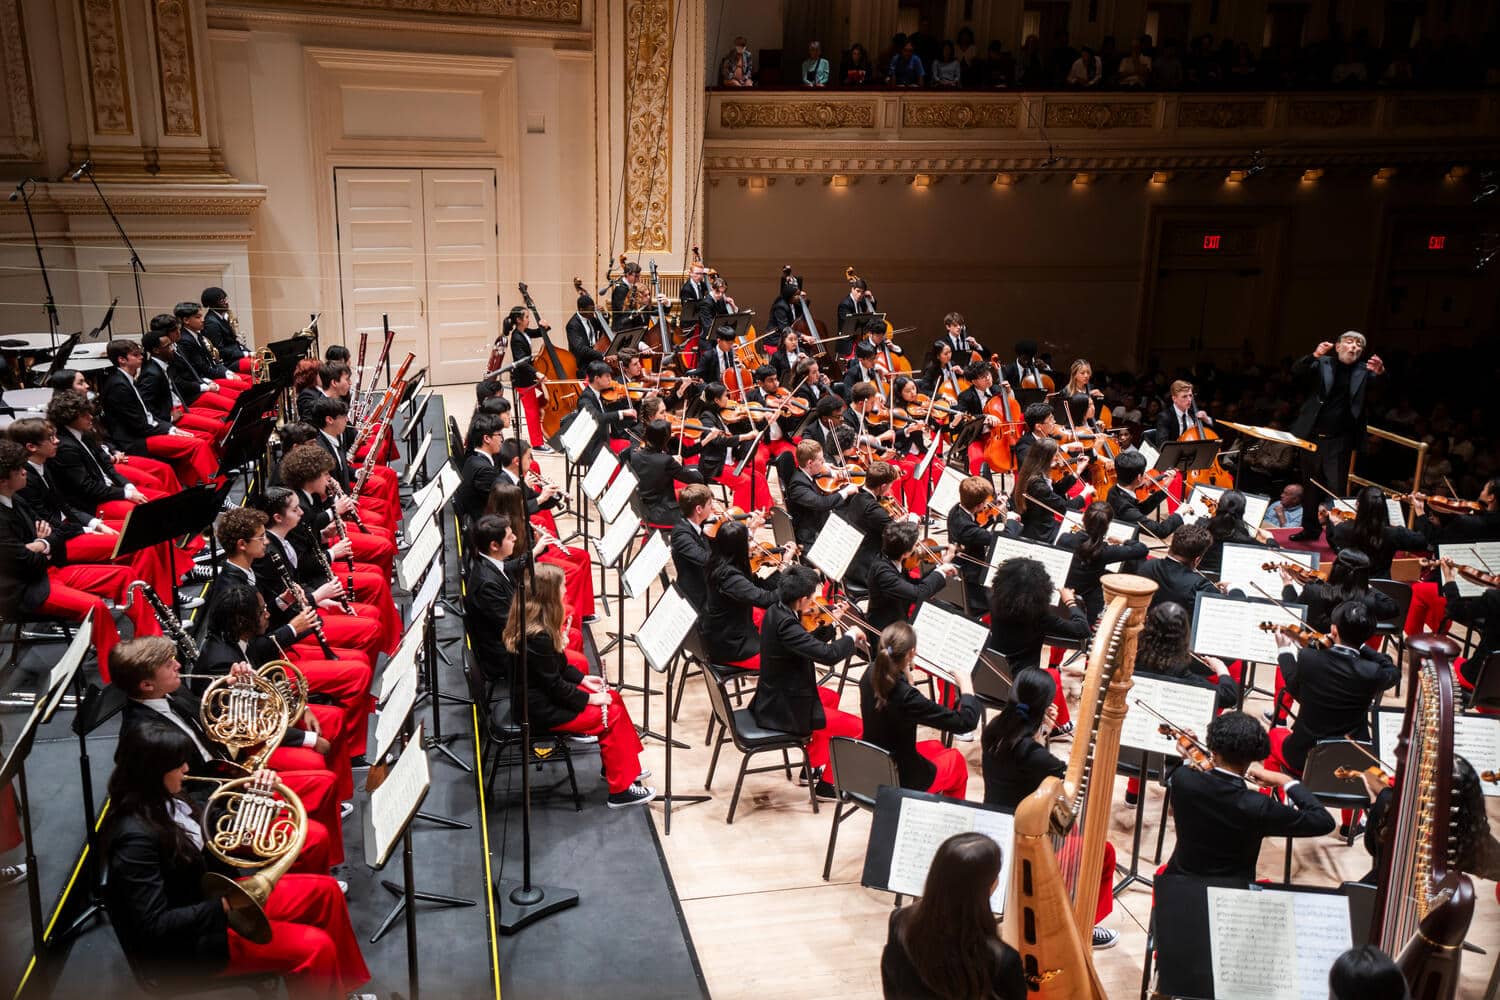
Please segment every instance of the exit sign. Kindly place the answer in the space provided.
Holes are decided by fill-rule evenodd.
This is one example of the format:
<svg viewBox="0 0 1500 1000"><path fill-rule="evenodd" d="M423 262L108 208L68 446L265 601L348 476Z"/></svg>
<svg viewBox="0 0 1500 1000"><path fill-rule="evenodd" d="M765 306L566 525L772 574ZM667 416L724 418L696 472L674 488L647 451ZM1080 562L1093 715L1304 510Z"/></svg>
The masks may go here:
<svg viewBox="0 0 1500 1000"><path fill-rule="evenodd" d="M1433 234L1428 236L1427 247L1430 251L1440 251L1445 248L1446 236L1442 234Z"/></svg>
<svg viewBox="0 0 1500 1000"><path fill-rule="evenodd" d="M1222 237L1221 234L1205 234L1202 243L1202 249L1215 251L1220 249Z"/></svg>

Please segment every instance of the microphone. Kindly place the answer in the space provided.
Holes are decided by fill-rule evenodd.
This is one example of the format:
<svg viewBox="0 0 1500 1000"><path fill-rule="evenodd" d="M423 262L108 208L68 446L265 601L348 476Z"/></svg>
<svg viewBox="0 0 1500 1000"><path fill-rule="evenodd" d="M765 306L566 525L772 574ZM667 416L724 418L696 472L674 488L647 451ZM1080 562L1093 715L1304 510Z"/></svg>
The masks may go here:
<svg viewBox="0 0 1500 1000"><path fill-rule="evenodd" d="M8 202L14 202L24 195L26 185L36 183L36 178L30 177L26 177L16 184L14 189L8 198Z"/></svg>
<svg viewBox="0 0 1500 1000"><path fill-rule="evenodd" d="M68 179L72 181L77 181L86 173L91 173L92 167L92 160L87 160L75 170L68 175Z"/></svg>
<svg viewBox="0 0 1500 1000"><path fill-rule="evenodd" d="M518 365L529 362L531 358L519 358L507 363L496 369L486 373L480 381L504 374L510 371Z"/></svg>

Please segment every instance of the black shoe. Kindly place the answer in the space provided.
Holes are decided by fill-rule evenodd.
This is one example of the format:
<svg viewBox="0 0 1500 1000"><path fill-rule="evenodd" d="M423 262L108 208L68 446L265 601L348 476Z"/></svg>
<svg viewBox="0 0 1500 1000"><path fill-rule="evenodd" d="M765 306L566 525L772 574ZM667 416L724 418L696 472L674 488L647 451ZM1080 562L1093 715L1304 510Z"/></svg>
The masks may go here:
<svg viewBox="0 0 1500 1000"><path fill-rule="evenodd" d="M1366 830L1366 823L1362 820L1356 822L1352 831L1347 824L1340 824L1338 831L1339 837L1352 840L1360 836Z"/></svg>
<svg viewBox="0 0 1500 1000"><path fill-rule="evenodd" d="M195 564L188 573L183 585L194 582L207 582L212 580L214 575L211 565Z"/></svg>
<svg viewBox="0 0 1500 1000"><path fill-rule="evenodd" d="M810 779L808 767L804 766L798 775L797 782L800 787L805 787L811 783L814 783L822 780L823 768L814 768Z"/></svg>
<svg viewBox="0 0 1500 1000"><path fill-rule="evenodd" d="M1127 789L1124 797L1124 801L1127 806L1136 806L1139 801L1139 793L1130 791Z"/></svg>
<svg viewBox="0 0 1500 1000"><path fill-rule="evenodd" d="M637 783L624 790L609 795L607 802L609 808L623 808L638 805L643 805L653 800L657 794L654 788Z"/></svg>
<svg viewBox="0 0 1500 1000"><path fill-rule="evenodd" d="M836 800L838 796L836 787L827 781L820 778L815 787L814 791L817 798L825 800Z"/></svg>
<svg viewBox="0 0 1500 1000"><path fill-rule="evenodd" d="M1288 537L1290 541L1317 541L1321 536L1322 532L1320 528L1305 528L1300 531Z"/></svg>

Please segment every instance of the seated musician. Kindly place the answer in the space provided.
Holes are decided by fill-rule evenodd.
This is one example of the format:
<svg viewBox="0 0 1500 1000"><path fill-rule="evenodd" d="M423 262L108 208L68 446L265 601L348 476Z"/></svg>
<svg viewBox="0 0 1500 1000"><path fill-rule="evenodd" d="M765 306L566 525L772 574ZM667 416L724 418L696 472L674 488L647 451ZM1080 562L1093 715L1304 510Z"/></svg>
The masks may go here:
<svg viewBox="0 0 1500 1000"><path fill-rule="evenodd" d="M671 426L665 419L653 419L643 426L642 446L629 452L629 464L638 481L637 492L645 511L645 524L652 529L670 531L681 517L674 483L704 484L704 475L698 468L684 465L672 451ZM702 432L697 442L681 445L680 455L695 457L705 438L710 443L727 432L717 426Z"/></svg>
<svg viewBox="0 0 1500 1000"><path fill-rule="evenodd" d="M1172 382L1169 389L1170 405L1162 410L1156 423L1157 437L1156 446L1159 450L1167 444L1179 440L1189 429L1199 431L1214 424L1207 411L1198 408L1194 396L1194 386L1189 382L1180 379Z"/></svg>
<svg viewBox="0 0 1500 1000"><path fill-rule="evenodd" d="M1449 829L1449 868L1490 881L1500 881L1500 841L1491 830L1481 778L1467 758L1454 753L1449 796L1452 819ZM1391 807L1395 803L1396 793L1392 778L1375 766L1360 772L1371 800L1363 842L1376 866L1359 881L1372 885L1379 885L1380 855L1386 844L1397 839Z"/></svg>
<svg viewBox="0 0 1500 1000"><path fill-rule="evenodd" d="M527 708L531 725L541 731L597 736L608 793L607 804L611 809L645 804L656 797L655 789L641 783L647 775L640 762L642 747L632 720L618 692L608 688L602 677L584 673L565 658L566 636L562 572L554 566L540 564L534 567L534 580L524 602L525 619L521 618L522 602L512 602L502 635L512 663L519 669L519 652L525 643Z"/></svg>
<svg viewBox="0 0 1500 1000"><path fill-rule="evenodd" d="M1038 356L1038 344L1032 339L1021 339L1014 344L1015 360L1002 366L1000 376L1002 380L1008 382L1014 387L1024 387L1028 377L1032 379L1034 388L1043 388L1042 375L1052 375L1052 369L1046 361Z"/></svg>
<svg viewBox="0 0 1500 1000"><path fill-rule="evenodd" d="M1254 545L1265 548L1280 548L1278 544L1270 534L1258 528L1252 529L1244 519L1246 502L1244 494L1231 488L1219 495L1214 512L1205 525L1210 535L1211 543L1200 563L1200 569L1217 574L1222 567L1223 549L1224 544Z"/></svg>
<svg viewBox="0 0 1500 1000"><path fill-rule="evenodd" d="M572 617L576 633L583 622L592 620L595 613L593 583L590 577L591 564L581 551L562 546L554 535L530 519L526 513L526 496L521 487L516 486L505 477L500 477L492 487L484 509L484 514L505 516L513 530L518 529L517 548L522 549L530 546L534 558L563 570L565 577L565 603ZM575 648L582 649L581 633L576 636Z"/></svg>
<svg viewBox="0 0 1500 1000"><path fill-rule="evenodd" d="M65 564L65 541L51 538L51 527L18 496L27 484L27 451L18 441L0 439L0 567L0 615L13 622L27 616L48 615L79 623L92 611L91 631L102 679L109 682L109 654L120 638L113 617L100 595L108 595L123 607L132 575L130 567L122 565ZM141 604L135 610L135 619L142 631L159 632L148 608Z"/></svg>
<svg viewBox="0 0 1500 1000"><path fill-rule="evenodd" d="M777 298L768 311L767 328L772 331L788 332L799 317L799 295L802 287L795 276L783 275L780 282Z"/></svg>
<svg viewBox="0 0 1500 1000"><path fill-rule="evenodd" d="M471 524L481 515L490 490L498 475L497 459L503 439L501 417L478 412L471 421L466 438L467 451L460 470L460 484L452 496L455 509L464 525Z"/></svg>
<svg viewBox="0 0 1500 1000"><path fill-rule="evenodd" d="M795 394L805 400L810 407L815 407L825 398L831 395L836 395L827 373L823 371L815 357L803 357L792 370L791 382Z"/></svg>
<svg viewBox="0 0 1500 1000"><path fill-rule="evenodd" d="M805 438L797 444L796 455L797 469L783 488L783 500L793 525L796 542L805 550L810 548L820 534L830 512L840 507L859 490L858 486L847 484L826 491L817 485L816 479L828 472L823 447L816 441Z"/></svg>
<svg viewBox="0 0 1500 1000"><path fill-rule="evenodd" d="M802 417L793 415L780 394L783 380L780 369L768 363L756 369L754 373L756 385L745 394L745 402L772 408L780 408L781 414L772 419L771 425L761 439L761 445L771 457L796 451L794 438L797 429L802 422Z"/></svg>
<svg viewBox="0 0 1500 1000"><path fill-rule="evenodd" d="M1442 594L1446 600L1447 616L1456 621L1471 622L1480 633L1473 656L1456 659L1454 665L1461 685L1472 690L1479 677L1479 671L1490 655L1500 649L1500 589L1489 587L1474 597L1463 596L1458 589L1456 563L1452 558L1446 558L1441 563Z"/></svg>
<svg viewBox="0 0 1500 1000"><path fill-rule="evenodd" d="M716 274L710 279L708 295L698 300L696 316L700 332L700 354L711 351L709 332L715 329L715 320L736 312L734 301L727 294L725 281Z"/></svg>
<svg viewBox="0 0 1500 1000"><path fill-rule="evenodd" d="M1082 602L1066 586L1055 591L1042 564L1033 559L1013 558L1002 562L997 569L991 589L989 648L1001 653L1008 660L1013 674L1028 667L1044 667L1054 676L1059 737L1069 735L1073 730L1058 667L1040 662L1041 651L1048 638L1085 641L1091 633ZM1052 605L1054 592L1063 611L1060 616Z"/></svg>
<svg viewBox="0 0 1500 1000"><path fill-rule="evenodd" d="M1149 559L1138 565L1135 573L1156 583L1157 589L1152 600L1152 606L1172 601L1190 610L1196 606L1196 594L1200 592L1212 595L1225 592L1227 588L1202 575L1197 568L1211 541L1206 527L1198 523L1182 526L1171 534L1166 557ZM1244 593L1238 589L1228 590L1229 596L1244 597Z"/></svg>
<svg viewBox="0 0 1500 1000"><path fill-rule="evenodd" d="M788 327L779 333L775 342L775 350L768 355L768 362L774 369L782 383L790 387L796 384L797 380L794 373L799 363L809 357L809 349L802 341L798 333Z"/></svg>
<svg viewBox="0 0 1500 1000"><path fill-rule="evenodd" d="M714 499L707 485L693 484L685 487L678 494L679 509L682 516L671 528L670 541L676 584L695 609L703 612L707 603L706 572L710 554L708 541L703 527L713 512Z"/></svg>
<svg viewBox="0 0 1500 1000"><path fill-rule="evenodd" d="M870 597L866 619L873 637L893 623L910 621L916 606L934 597L944 589L948 581L959 574L959 567L954 560L955 545L942 551L942 560L918 579L914 579L903 565L903 561L917 550L921 532L917 525L908 521L888 523L883 530L880 556L871 561L868 580Z"/></svg>
<svg viewBox="0 0 1500 1000"><path fill-rule="evenodd" d="M1190 652L1191 616L1183 606L1168 602L1150 607L1139 637L1135 668L1136 673L1181 680L1216 691L1216 711L1223 711L1239 704L1240 692L1227 664L1218 657L1208 656L1200 657Z"/></svg>
<svg viewBox="0 0 1500 1000"><path fill-rule="evenodd" d="M180 489L173 473L171 485L165 490L139 486L123 473L134 465L120 466L100 439L97 432L94 405L82 391L57 391L47 405L48 420L58 429L58 450L51 464L56 468L58 487L69 502L100 517L123 520L133 507Z"/></svg>
<svg viewBox="0 0 1500 1000"><path fill-rule="evenodd" d="M1153 520L1149 517L1169 496L1165 487L1147 486L1145 476L1147 462L1144 455L1134 449L1123 452L1115 458L1116 483L1104 499L1110 504L1117 520L1139 526L1149 537L1164 540L1184 523L1180 514L1172 513L1160 520ZM1136 491L1144 487L1150 492L1140 500Z"/></svg>
<svg viewBox="0 0 1500 1000"><path fill-rule="evenodd" d="M474 530L474 558L471 562L464 600L465 627L477 662L491 683L509 681L511 667L509 651L504 646L502 634L510 609L516 582L526 570L526 555L515 555L519 542L509 516L485 513L476 523ZM581 634L575 626L565 630L563 657L577 669L586 673L589 667L583 654Z"/></svg>
<svg viewBox="0 0 1500 1000"><path fill-rule="evenodd" d="M233 398L253 385L248 376L229 371L221 361L215 359L203 333L205 320L202 308L197 302L183 301L174 306L173 313L179 324L181 335L177 343L178 349L195 370L216 384L219 390Z"/></svg>
<svg viewBox="0 0 1500 1000"><path fill-rule="evenodd" d="M980 707L973 694L970 670L958 670L957 679L960 694L955 708L944 707L923 695L912 682L917 641L914 630L903 620L886 626L877 638L876 658L860 679L860 715L863 722L863 738L889 752L896 763L902 787L964 800L968 786L968 765L963 753L955 748L945 748L940 740L915 740L918 725L957 735L972 732L980 721Z"/></svg>
<svg viewBox="0 0 1500 1000"><path fill-rule="evenodd" d="M609 449L617 455L631 444L629 429L634 426L637 414L626 393L621 393L621 399L616 402L606 401L602 395L614 386L613 372L603 360L591 362L583 372L587 383L580 394L578 402L579 409L589 412L599 425L606 430ZM590 464L598 448L590 447L581 458L581 465Z"/></svg>
<svg viewBox="0 0 1500 1000"><path fill-rule="evenodd" d="M352 496L334 494L334 457L310 441L294 446L288 443L299 436L303 427L314 434L307 425L288 424L277 430L287 450L278 468L280 484L295 491L303 509L305 522L311 530L323 534L335 529L334 520L355 516L356 521L345 524L355 561L377 567L385 579L390 579L396 551L391 532L373 525L365 525Z"/></svg>
<svg viewBox="0 0 1500 1000"><path fill-rule="evenodd" d="M365 490L359 497L354 497L354 484L357 477L355 468L347 459L342 435L348 426L348 407L342 400L325 397L313 403L308 421L319 432L312 442L329 454L333 462L332 475L341 490L354 500L363 520L372 527L380 526L392 532L400 520L399 484L393 476L376 474L381 467L376 465L365 479Z"/></svg>
<svg viewBox="0 0 1500 1000"><path fill-rule="evenodd" d="M1500 476L1492 476L1482 485L1477 498L1481 509L1477 512L1452 515L1440 515L1427 508L1430 517L1440 519L1436 542L1444 544L1471 542L1500 541Z"/></svg>
<svg viewBox="0 0 1500 1000"><path fill-rule="evenodd" d="M180 405L214 413L225 413L232 409L235 395L225 393L203 373L199 372L177 348L182 336L180 322L172 314L160 314L152 319L147 334L143 335L142 346L158 370L166 375L180 399Z"/></svg>
<svg viewBox="0 0 1500 1000"><path fill-rule="evenodd" d="M311 422L313 405L321 398L335 398L345 401L352 390L351 373L348 365L331 361L326 361L317 368L317 379L311 384L300 389L296 395L296 411L299 420Z"/></svg>
<svg viewBox="0 0 1500 1000"><path fill-rule="evenodd" d="M1212 770L1205 771L1189 765L1177 767L1169 779L1176 826L1176 845L1164 871L1203 878L1232 877L1247 885L1254 882L1262 841L1266 838L1322 836L1334 831L1334 818L1311 791L1290 775L1271 770L1260 763L1271 749L1265 730L1257 720L1242 711L1226 711L1209 724L1204 742L1212 755ZM1260 785L1278 789L1281 795L1267 795L1246 785L1246 778Z"/></svg>
<svg viewBox="0 0 1500 1000"><path fill-rule="evenodd" d="M972 358L972 353L977 352L982 356L986 354L984 347L967 331L965 317L956 311L947 313L943 320L945 334L934 343L948 346L952 358Z"/></svg>
<svg viewBox="0 0 1500 1000"><path fill-rule="evenodd" d="M893 399L890 407L894 418L908 421L905 425L894 429L891 445L897 456L895 462L904 474L897 486L904 506L917 516L927 515L929 498L941 477L945 462L935 451L929 464L925 481L916 474L935 437L942 433L930 420L930 411L924 411L917 383L910 376L902 375L894 379Z"/></svg>
<svg viewBox="0 0 1500 1000"><path fill-rule="evenodd" d="M702 404L696 415L696 420L708 427L722 429L722 433L705 442L701 437L698 443L697 466L705 480L722 483L731 489L733 504L743 510L764 510L772 504L772 498L765 470L768 453L757 446L757 453L748 460L742 470L736 471L752 443L763 438L756 423L764 427L765 417L739 419L733 410L734 403L725 386L717 382L710 382L703 387Z"/></svg>
<svg viewBox="0 0 1500 1000"><path fill-rule="evenodd" d="M158 457L170 463L183 485L191 485L212 479L217 473L218 460L211 445L202 439L159 420L151 414L136 384L144 361L144 352L136 341L117 339L108 344L106 352L112 368L102 375L100 392L105 428L111 440L128 454Z"/></svg>
<svg viewBox="0 0 1500 1000"><path fill-rule="evenodd" d="M843 419L856 433L856 444L882 449L888 448L894 443L896 433L888 416L876 423L871 423L871 418L883 411L883 396L881 387L872 381L862 381L852 386Z"/></svg>
<svg viewBox="0 0 1500 1000"><path fill-rule="evenodd" d="M1270 762L1280 770L1300 776L1309 751L1319 740L1345 738L1369 741L1370 704L1400 679L1400 671L1389 656L1363 645L1375 631L1376 623L1363 601L1347 601L1333 610L1329 634L1333 644L1326 650L1308 646L1297 649L1293 640L1278 632L1278 663L1288 693L1299 702L1296 718L1290 731L1281 727L1272 730Z"/></svg>
<svg viewBox="0 0 1500 1000"><path fill-rule="evenodd" d="M607 347L613 336L603 319L598 316L593 299L588 294L582 294L577 299L575 312L566 323L565 331L568 351L574 356L578 369L582 371L595 361L606 361L606 354L597 349L596 344L602 341Z"/></svg>
<svg viewBox="0 0 1500 1000"><path fill-rule="evenodd" d="M1371 943L1345 950L1335 961L1329 972L1329 1000L1411 1000L1405 977L1393 958Z"/></svg>
<svg viewBox="0 0 1500 1000"><path fill-rule="evenodd" d="M1063 778L1067 773L1067 763L1048 752L1047 743L1057 731L1058 684L1051 674L1032 666L1015 672L1011 703L985 726L981 737L984 802L1012 812L1049 777ZM1113 910L1114 845L1107 838L1103 844L1103 855L1091 946L1097 950L1112 947L1119 939L1119 931L1098 926Z"/></svg>
<svg viewBox="0 0 1500 1000"><path fill-rule="evenodd" d="M896 520L888 507L893 486L900 473L897 467L887 462L875 461L866 469L866 482L849 497L840 510L840 516L861 534L861 541L846 572L844 582L869 590L871 569L881 553L885 528Z"/></svg>
<svg viewBox="0 0 1500 1000"><path fill-rule="evenodd" d="M856 345L852 359L846 367L842 384L842 395L848 400L852 401L854 388L863 383L874 384L878 382L882 384L887 375L876 368L876 349L868 340L861 340Z"/></svg>
<svg viewBox="0 0 1500 1000"><path fill-rule="evenodd" d="M1072 470L1068 457L1061 452L1057 441L1049 438L1029 449L1016 474L1011 507L1021 518L1020 536L1030 540L1050 543L1056 535L1064 511L1082 511L1088 502L1088 490L1084 489L1070 497L1065 494L1079 483L1078 478L1072 471L1064 471L1062 478L1054 482L1049 473L1057 466Z"/></svg>
<svg viewBox="0 0 1500 1000"><path fill-rule="evenodd" d="M1049 440L1056 441L1060 434L1060 429L1054 412L1050 404L1043 402L1027 404L1022 414L1024 426L1023 433L1013 447L1014 458L1017 468L1024 464L1029 451L1035 446Z"/></svg>
<svg viewBox="0 0 1500 1000"><path fill-rule="evenodd" d="M987 431L1001 423L999 416L985 413L985 406L994 395L994 372L990 365L984 362L975 362L965 366L964 373L971 386L958 395L954 408L963 413L978 417ZM984 466L984 435L980 435L978 439L970 441L967 452L970 474L978 474ZM1020 463L1019 444L1013 447L1017 450L1016 463Z"/></svg>
<svg viewBox="0 0 1500 1000"><path fill-rule="evenodd" d="M185 735L193 746L186 759L191 774L216 777L223 761L233 759L226 749L213 740L201 721L201 698L183 686L175 643L161 635L123 641L111 651L110 665L113 685L127 698L121 718L119 744L121 749L143 731L164 730ZM336 778L315 748L302 746L302 734L289 732L267 758L266 766L277 771L283 783L301 798L310 818L323 828L315 837L325 848L303 863L320 872L344 861L342 818L348 811L341 809ZM253 673L247 665L235 665L230 672L238 679Z"/></svg>
<svg viewBox="0 0 1500 1000"><path fill-rule="evenodd" d="M201 292L200 301L204 310L203 325L198 335L205 342L213 344L218 351L222 362L229 371L249 375L254 367L248 350L240 340L229 310L229 301L227 291L212 285Z"/></svg>
<svg viewBox="0 0 1500 1000"><path fill-rule="evenodd" d="M1412 498L1411 505L1416 517L1413 530L1390 522L1384 490L1377 486L1367 486L1360 491L1356 500L1356 510L1354 518L1330 525L1328 532L1328 544L1335 552L1348 548L1358 549L1370 557L1372 578L1389 580L1395 554L1399 551L1414 553L1426 552L1437 536L1437 526L1424 516L1426 508L1421 499Z"/></svg>
<svg viewBox="0 0 1500 1000"><path fill-rule="evenodd" d="M1065 586L1074 591L1083 602L1090 621L1097 620L1104 606L1101 578L1116 563L1134 563L1147 557L1147 547L1137 539L1116 545L1108 540L1107 533L1113 521L1113 511L1107 503L1095 500L1084 509L1081 528L1063 532L1056 542L1057 547L1074 552Z"/></svg>
<svg viewBox="0 0 1500 1000"><path fill-rule="evenodd" d="M842 464L843 450L835 431L841 427L847 428L844 418L847 405L843 398L837 395L828 394L821 397L813 409L813 417L803 427L802 440L810 440L820 445L828 456L838 464Z"/></svg>
<svg viewBox="0 0 1500 1000"><path fill-rule="evenodd" d="M1019 521L1006 518L1003 514L1005 503L1003 498L997 498L993 484L984 476L965 477L959 487L959 502L952 507L947 516L948 538L963 556L961 572L965 582L969 616L976 621L989 614L987 590L985 584L986 568L997 531L1012 535L1019 527ZM978 519L982 509L998 513L982 526Z"/></svg>
<svg viewBox="0 0 1500 1000"><path fill-rule="evenodd" d="M1356 549L1343 549L1329 565L1327 579L1310 578L1304 585L1286 569L1279 570L1284 586L1281 597L1285 602L1305 605L1304 620L1312 630L1326 633L1330 627L1332 610L1346 601L1355 600L1365 603L1373 619L1379 622L1392 620L1397 615L1397 605L1388 595L1370 586L1370 559L1364 552Z"/></svg>
<svg viewBox="0 0 1500 1000"><path fill-rule="evenodd" d="M103 821L102 839L108 872L104 901L121 943L135 964L166 982L203 985L199 977L267 973L283 976L293 1000L374 1000L375 994L349 993L370 979L339 883L325 872L288 873L278 878L264 905L273 932L269 943L256 944L230 927L228 898L209 898L201 885L209 868L199 808L187 796L184 776L196 757L192 741L173 727L136 730L123 739L108 786L110 808ZM285 777L263 772L267 780Z"/></svg>
<svg viewBox="0 0 1500 1000"><path fill-rule="evenodd" d="M759 670L760 630L764 610L778 601L780 569L761 579L752 572L750 554L751 532L743 522L721 521L709 543L709 556L705 571L706 601L700 630L709 658L716 664ZM785 565L795 550L792 542L782 550L766 550L777 554Z"/></svg>
<svg viewBox="0 0 1500 1000"><path fill-rule="evenodd" d="M849 630L832 643L819 640L804 625L800 615L812 609L819 579L812 570L795 565L784 570L778 585L778 601L765 611L761 633L760 676L749 708L758 725L809 740L807 756L811 772L807 777L819 798L834 799L836 791L826 772L829 762L829 742L832 736L859 737L863 731L859 717L839 710L839 696L835 691L818 685L814 663L829 667L849 657L856 650L869 650L863 631Z"/></svg>

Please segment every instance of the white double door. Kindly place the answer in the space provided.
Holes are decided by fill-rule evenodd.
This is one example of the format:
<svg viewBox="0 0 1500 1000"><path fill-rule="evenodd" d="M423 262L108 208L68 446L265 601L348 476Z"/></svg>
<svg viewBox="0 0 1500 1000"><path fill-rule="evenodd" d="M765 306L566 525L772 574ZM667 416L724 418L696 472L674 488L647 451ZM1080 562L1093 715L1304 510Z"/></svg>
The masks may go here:
<svg viewBox="0 0 1500 1000"><path fill-rule="evenodd" d="M340 168L335 171L339 261L344 341L356 355L362 330L370 333L366 365L373 366L383 341L383 317L387 317L394 337L390 355L393 373L409 351L416 355L410 374L427 367L429 385L473 383L483 376L490 346L499 328L496 204L496 175L492 169L396 169Z"/></svg>

